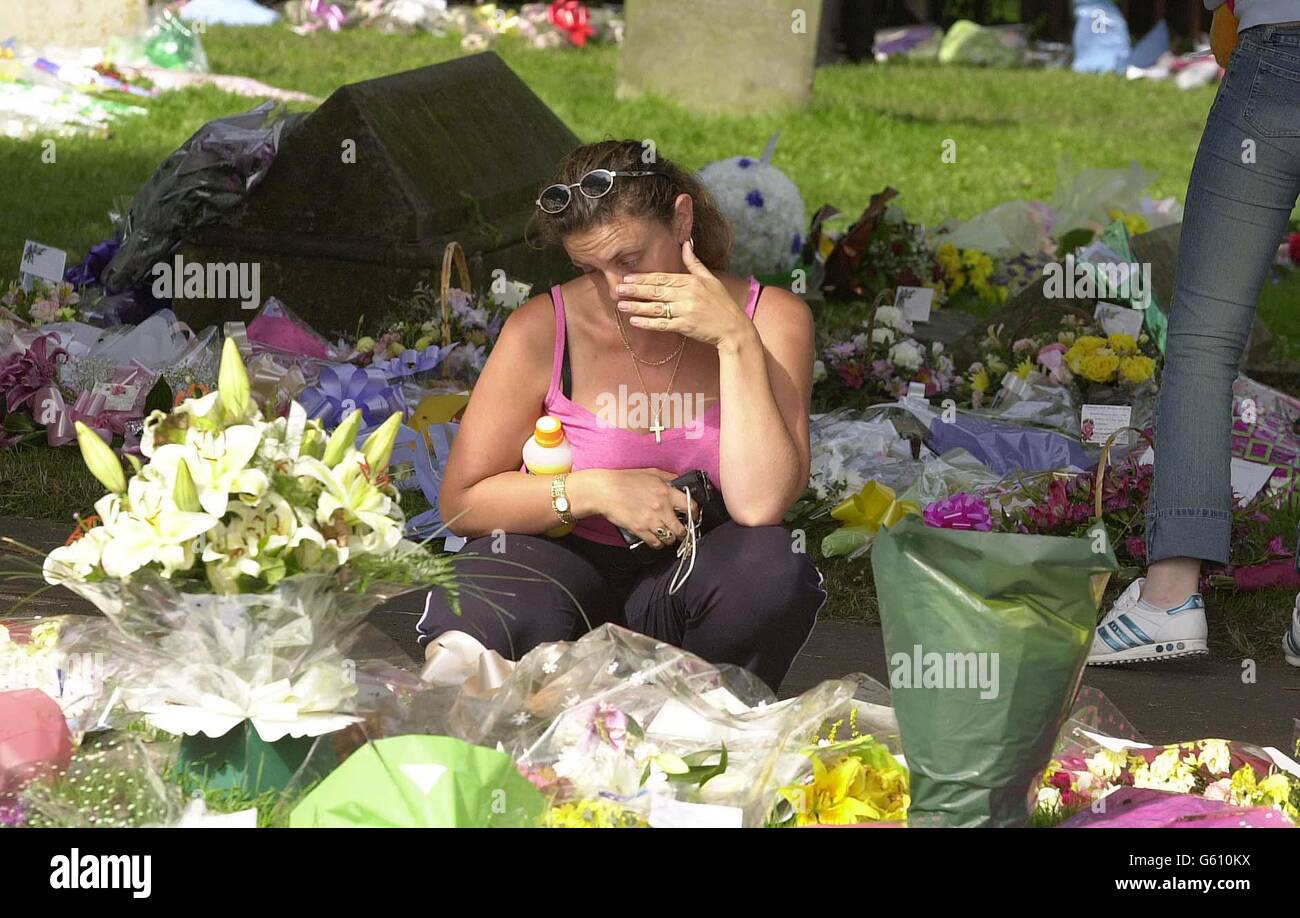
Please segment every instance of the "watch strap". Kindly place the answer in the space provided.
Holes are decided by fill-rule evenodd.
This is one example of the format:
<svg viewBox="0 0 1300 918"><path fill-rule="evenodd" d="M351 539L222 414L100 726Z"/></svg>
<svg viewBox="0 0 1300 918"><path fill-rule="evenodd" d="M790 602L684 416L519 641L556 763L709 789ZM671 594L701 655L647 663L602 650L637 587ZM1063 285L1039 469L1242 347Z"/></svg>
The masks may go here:
<svg viewBox="0 0 1300 918"><path fill-rule="evenodd" d="M552 506L562 523L568 524L575 521L568 504L568 499L565 484L567 472L553 477L551 487L551 496ZM562 509L560 502L562 497L566 505Z"/></svg>

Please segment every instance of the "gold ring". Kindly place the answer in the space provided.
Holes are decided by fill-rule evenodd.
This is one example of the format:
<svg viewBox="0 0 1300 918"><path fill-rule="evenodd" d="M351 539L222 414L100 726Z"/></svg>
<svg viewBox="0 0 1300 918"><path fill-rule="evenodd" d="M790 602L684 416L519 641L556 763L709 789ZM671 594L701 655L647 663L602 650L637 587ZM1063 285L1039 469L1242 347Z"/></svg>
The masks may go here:
<svg viewBox="0 0 1300 918"><path fill-rule="evenodd" d="M672 318L671 308L671 304L664 304L664 318L671 320Z"/></svg>
<svg viewBox="0 0 1300 918"><path fill-rule="evenodd" d="M672 541L672 532L665 527L659 527L654 531L656 536L663 542L668 542Z"/></svg>

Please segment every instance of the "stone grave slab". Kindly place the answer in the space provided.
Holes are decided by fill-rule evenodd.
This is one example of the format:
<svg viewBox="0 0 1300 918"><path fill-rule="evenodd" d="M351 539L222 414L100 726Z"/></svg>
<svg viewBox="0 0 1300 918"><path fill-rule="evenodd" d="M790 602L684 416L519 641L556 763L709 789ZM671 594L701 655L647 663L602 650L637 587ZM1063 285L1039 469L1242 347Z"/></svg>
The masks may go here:
<svg viewBox="0 0 1300 918"><path fill-rule="evenodd" d="M621 99L632 99L648 94L660 96L697 112L721 115L763 114L805 106L811 99L822 11L822 0L628 0L625 7L626 37L620 53L617 96Z"/></svg>
<svg viewBox="0 0 1300 918"><path fill-rule="evenodd" d="M263 299L273 295L301 313L324 334L355 327L359 317L377 318L390 297L406 297L419 282L435 284L444 247L454 239L465 247L476 286L485 287L495 269L537 285L568 279L574 272L563 252L541 248L532 220L536 195L561 157L580 144L576 136L496 54L487 52L339 88L285 138L267 176L220 223L200 229L181 251L185 261L257 263ZM179 302L177 310L192 326L248 318L235 299Z"/></svg>

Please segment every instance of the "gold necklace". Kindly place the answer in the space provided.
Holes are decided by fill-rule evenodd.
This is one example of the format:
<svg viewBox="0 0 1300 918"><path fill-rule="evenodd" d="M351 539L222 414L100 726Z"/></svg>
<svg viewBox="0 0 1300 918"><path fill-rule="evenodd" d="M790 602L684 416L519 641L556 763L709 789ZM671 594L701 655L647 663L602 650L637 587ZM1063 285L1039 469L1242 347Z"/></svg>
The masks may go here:
<svg viewBox="0 0 1300 918"><path fill-rule="evenodd" d="M625 347L632 356L634 361L649 366L661 366L676 358L680 358L686 342L686 336L682 334L677 348L663 359L656 361L652 361L642 358L632 349L629 338L616 307L613 312L620 331L620 336Z"/></svg>
<svg viewBox="0 0 1300 918"><path fill-rule="evenodd" d="M625 347L633 357L633 367L645 395L650 403L651 417L652 422L648 430L654 434L656 443L662 443L662 434L667 428L662 425L660 411L645 382L635 355L623 331L621 320L616 311L615 318L618 323ZM676 360L664 394L664 401L671 393L673 383L677 374L684 351L686 338L683 334L681 343L676 352ZM667 362L671 357L655 365L660 365Z"/></svg>

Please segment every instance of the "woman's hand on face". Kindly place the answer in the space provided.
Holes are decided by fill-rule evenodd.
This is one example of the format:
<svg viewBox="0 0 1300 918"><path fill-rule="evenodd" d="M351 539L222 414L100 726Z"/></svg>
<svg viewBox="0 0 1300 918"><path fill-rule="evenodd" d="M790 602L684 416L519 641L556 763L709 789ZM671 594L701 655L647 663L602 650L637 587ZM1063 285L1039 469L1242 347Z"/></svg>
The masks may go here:
<svg viewBox="0 0 1300 918"><path fill-rule="evenodd" d="M682 334L718 348L736 340L754 329L744 310L738 307L725 287L695 255L691 242L682 246L682 257L689 274L656 273L628 274L616 289L619 310L629 317L630 324L641 328Z"/></svg>
<svg viewBox="0 0 1300 918"><path fill-rule="evenodd" d="M632 533L653 548L660 548L680 542L686 536L686 529L676 513L686 513L686 498L684 493L671 487L669 483L678 476L662 469L644 468L621 470L599 470L599 480L590 482L600 494L595 511L615 525ZM656 529L667 529L671 534L670 540L661 539L656 533ZM698 506L694 510L698 519Z"/></svg>

